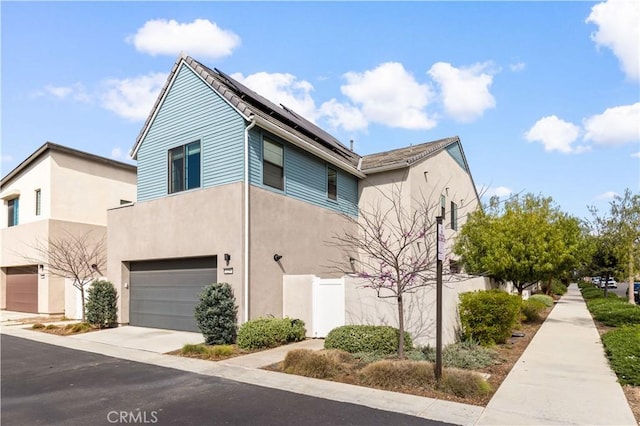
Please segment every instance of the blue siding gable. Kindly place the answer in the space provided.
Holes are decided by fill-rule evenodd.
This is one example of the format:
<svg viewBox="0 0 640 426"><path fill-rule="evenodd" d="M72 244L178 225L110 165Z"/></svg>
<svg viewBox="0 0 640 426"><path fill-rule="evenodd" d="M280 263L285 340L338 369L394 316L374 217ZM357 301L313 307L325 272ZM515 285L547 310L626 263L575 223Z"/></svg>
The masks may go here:
<svg viewBox="0 0 640 426"><path fill-rule="evenodd" d="M324 161L303 150L259 129L253 128L249 133L250 184L278 192L290 197L339 212L357 216L358 212L358 179L336 167L338 174L337 188L338 192L337 200L329 200L327 194L327 168L328 164ZM284 192L262 184L262 141L265 136L270 139L282 143L284 147L284 167L285 183Z"/></svg>
<svg viewBox="0 0 640 426"><path fill-rule="evenodd" d="M468 173L470 173L465 165L465 164L460 146L458 142L455 143L450 145L445 149L460 166L464 170Z"/></svg>
<svg viewBox="0 0 640 426"><path fill-rule="evenodd" d="M209 187L243 180L243 159L245 119L204 82L185 64L178 71L176 77L147 132L138 152L138 202L164 197L168 194L168 150L200 139L202 150L202 187Z"/></svg>

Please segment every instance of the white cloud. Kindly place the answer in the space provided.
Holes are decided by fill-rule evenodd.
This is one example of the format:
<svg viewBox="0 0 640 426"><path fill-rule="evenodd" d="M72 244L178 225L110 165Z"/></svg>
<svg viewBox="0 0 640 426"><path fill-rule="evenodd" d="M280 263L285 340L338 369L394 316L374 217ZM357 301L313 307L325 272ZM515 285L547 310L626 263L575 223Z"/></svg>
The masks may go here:
<svg viewBox="0 0 640 426"><path fill-rule="evenodd" d="M190 23L180 23L174 20L157 19L148 21L133 35L127 37L126 41L133 44L138 51L152 55L168 55L177 56L182 50L193 56L214 59L219 59L230 55L235 48L239 46L241 42L240 37L231 31L220 28L217 24L206 19L196 19Z"/></svg>
<svg viewBox="0 0 640 426"><path fill-rule="evenodd" d="M123 158L123 153L121 148L117 147L115 148L113 148L111 152L111 158L115 159L119 159Z"/></svg>
<svg viewBox="0 0 640 426"><path fill-rule="evenodd" d="M166 74L162 73L152 73L145 75L132 78L120 79L111 79L104 82L105 90L102 96L103 107L114 112L118 115L133 121L140 120L144 120L149 114L158 95L166 80Z"/></svg>
<svg viewBox="0 0 640 426"><path fill-rule="evenodd" d="M341 105L332 100L325 108L329 111L334 113L341 108L352 113L356 120L347 124L353 128L362 126L362 116L368 122L374 122L392 127L417 130L434 128L437 124L435 120L427 115L425 109L430 100L431 93L427 85L418 83L412 75L404 69L402 64L394 62L382 63L374 69L361 72L348 72L343 76L347 83L341 87L342 93L349 98L352 105ZM361 116L354 112L354 106L361 110Z"/></svg>
<svg viewBox="0 0 640 426"><path fill-rule="evenodd" d="M612 191L609 191L605 192L596 196L596 200L612 200L618 195L616 192Z"/></svg>
<svg viewBox="0 0 640 426"><path fill-rule="evenodd" d="M232 74L232 77L269 100L277 104L282 104L308 120L313 122L319 117L311 93L314 89L311 83L304 80L298 80L293 74L259 72L245 77L239 73Z"/></svg>
<svg viewBox="0 0 640 426"><path fill-rule="evenodd" d="M523 71L526 67L526 63L522 62L518 62L514 64L510 64L509 67L511 71L516 72Z"/></svg>
<svg viewBox="0 0 640 426"><path fill-rule="evenodd" d="M640 152L637 152L630 155L635 158L640 158Z"/></svg>
<svg viewBox="0 0 640 426"><path fill-rule="evenodd" d="M59 99L71 99L80 102L89 102L90 98L87 93L86 89L82 83L77 82L69 86L60 86L48 85L44 87L45 92L38 91L35 96L41 96L47 93Z"/></svg>
<svg viewBox="0 0 640 426"><path fill-rule="evenodd" d="M428 73L440 86L445 110L448 115L461 122L471 122L481 117L486 110L495 107L495 100L489 89L492 83L494 71L490 70L491 63L475 64L469 67L457 68L448 63L438 62L431 67Z"/></svg>
<svg viewBox="0 0 640 426"><path fill-rule="evenodd" d="M9 155L8 155L2 154L4 155L0 155L0 162L4 163L7 162L11 162L14 160L13 156Z"/></svg>
<svg viewBox="0 0 640 426"><path fill-rule="evenodd" d="M507 187L503 186L500 186L496 187L483 187L481 192L482 192L484 196L490 197L494 196L501 197L505 197L511 195L513 192L513 190Z"/></svg>
<svg viewBox="0 0 640 426"><path fill-rule="evenodd" d="M367 130L368 122L361 110L355 106L339 102L334 99L322 104L320 110L321 114L325 117L333 128L341 127L348 131Z"/></svg>
<svg viewBox="0 0 640 426"><path fill-rule="evenodd" d="M590 149L585 146L571 146L577 139L580 133L580 128L574 124L560 119L556 115L540 118L523 136L530 142L537 141L543 144L545 151L558 151L564 153L579 153Z"/></svg>
<svg viewBox="0 0 640 426"><path fill-rule="evenodd" d="M586 22L598 25L598 30L590 36L598 47L602 46L610 48L618 59L625 74L632 79L640 80L640 37L639 33L640 11L637 1L625 0L609 0L593 6Z"/></svg>
<svg viewBox="0 0 640 426"><path fill-rule="evenodd" d="M585 119L583 124L586 132L584 140L592 140L595 144L610 145L619 145L627 143L636 142L640 140L640 102L631 105L627 105L609 108L602 113Z"/></svg>

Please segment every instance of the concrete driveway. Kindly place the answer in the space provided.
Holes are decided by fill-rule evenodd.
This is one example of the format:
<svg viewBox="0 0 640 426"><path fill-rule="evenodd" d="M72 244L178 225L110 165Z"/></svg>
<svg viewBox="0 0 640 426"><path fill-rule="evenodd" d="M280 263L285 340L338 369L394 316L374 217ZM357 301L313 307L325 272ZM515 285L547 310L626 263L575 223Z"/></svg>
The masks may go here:
<svg viewBox="0 0 640 426"><path fill-rule="evenodd" d="M135 349L157 353L166 353L181 348L186 344L195 344L204 342L203 336L199 333L132 326L121 326L121 327L68 336L69 339L75 339L88 342L95 342L125 348Z"/></svg>

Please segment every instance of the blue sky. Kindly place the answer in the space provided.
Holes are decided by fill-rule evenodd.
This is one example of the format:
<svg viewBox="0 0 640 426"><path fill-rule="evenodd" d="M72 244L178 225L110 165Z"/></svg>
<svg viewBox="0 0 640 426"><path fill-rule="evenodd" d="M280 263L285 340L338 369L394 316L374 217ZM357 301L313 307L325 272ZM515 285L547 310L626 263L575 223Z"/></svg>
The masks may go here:
<svg viewBox="0 0 640 426"><path fill-rule="evenodd" d="M180 51L236 77L271 100L286 105L326 129L347 145L352 138L358 153L367 154L456 135L460 137L478 189L502 196L523 191L552 196L562 209L579 217L588 217L587 204L606 208L613 194L640 188L640 2L611 0L604 2L197 2L1 2L1 83L2 121L1 172L3 176L47 140L125 162L156 96Z"/></svg>

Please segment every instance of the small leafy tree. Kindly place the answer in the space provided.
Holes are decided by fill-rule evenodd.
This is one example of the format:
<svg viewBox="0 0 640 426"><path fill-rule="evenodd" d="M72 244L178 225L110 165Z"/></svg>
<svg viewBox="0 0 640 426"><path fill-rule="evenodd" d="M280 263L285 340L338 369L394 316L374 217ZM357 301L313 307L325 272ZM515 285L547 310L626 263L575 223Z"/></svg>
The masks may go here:
<svg viewBox="0 0 640 426"><path fill-rule="evenodd" d="M86 305L86 321L100 328L109 328L117 326L117 291L111 282L102 280L97 280L92 283L88 290L88 295Z"/></svg>
<svg viewBox="0 0 640 426"><path fill-rule="evenodd" d="M216 345L232 344L236 342L237 332L237 309L236 300L231 286L227 283L214 283L204 288L199 297L200 301L195 308L195 318L199 328L203 335L207 344Z"/></svg>

